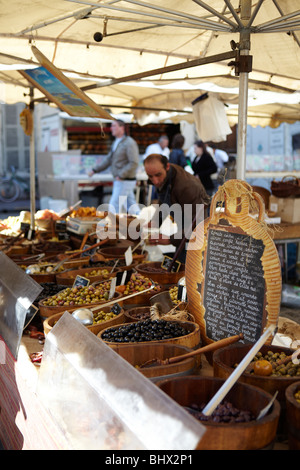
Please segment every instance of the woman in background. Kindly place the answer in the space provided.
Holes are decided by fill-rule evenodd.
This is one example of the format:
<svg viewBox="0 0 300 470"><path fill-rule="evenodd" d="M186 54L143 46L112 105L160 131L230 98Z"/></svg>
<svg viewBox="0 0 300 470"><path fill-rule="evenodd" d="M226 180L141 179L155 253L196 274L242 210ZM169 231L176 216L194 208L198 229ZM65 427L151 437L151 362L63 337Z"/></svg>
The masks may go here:
<svg viewBox="0 0 300 470"><path fill-rule="evenodd" d="M211 155L206 151L206 145L203 141L199 140L194 143L194 148L196 156L192 163L192 168L194 172L195 176L199 177L208 195L212 196L214 189L214 183L211 177L212 174L217 173L218 169L216 164L214 160Z"/></svg>

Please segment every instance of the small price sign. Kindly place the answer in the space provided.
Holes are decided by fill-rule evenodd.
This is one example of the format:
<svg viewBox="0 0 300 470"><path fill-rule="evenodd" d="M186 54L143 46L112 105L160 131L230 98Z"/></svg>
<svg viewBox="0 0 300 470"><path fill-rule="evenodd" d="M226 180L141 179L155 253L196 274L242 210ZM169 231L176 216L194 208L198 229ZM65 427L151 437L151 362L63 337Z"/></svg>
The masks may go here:
<svg viewBox="0 0 300 470"><path fill-rule="evenodd" d="M115 315L119 315L122 309L120 305L117 303L116 303L112 306L111 310Z"/></svg>
<svg viewBox="0 0 300 470"><path fill-rule="evenodd" d="M130 245L127 250L125 252L125 262L127 266L131 265L133 261L132 249Z"/></svg>
<svg viewBox="0 0 300 470"><path fill-rule="evenodd" d="M74 287L82 286L85 287L89 286L90 282L90 280L82 276L78 275L77 275L73 284L73 288Z"/></svg>
<svg viewBox="0 0 300 470"><path fill-rule="evenodd" d="M111 279L111 283L109 295L109 299L112 299L115 293L115 291L117 279L118 278L114 277Z"/></svg>
<svg viewBox="0 0 300 470"><path fill-rule="evenodd" d="M164 256L162 263L161 262L161 267L167 271L172 262L172 258L168 257L169 256ZM175 261L171 269L171 272L178 272L180 268L181 264L179 261Z"/></svg>

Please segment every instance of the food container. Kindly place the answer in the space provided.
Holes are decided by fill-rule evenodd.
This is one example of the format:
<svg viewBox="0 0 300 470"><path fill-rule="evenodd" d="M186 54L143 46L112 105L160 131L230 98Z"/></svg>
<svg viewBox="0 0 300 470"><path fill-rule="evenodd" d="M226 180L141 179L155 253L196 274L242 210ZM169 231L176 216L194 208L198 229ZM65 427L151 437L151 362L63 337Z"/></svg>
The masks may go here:
<svg viewBox="0 0 300 470"><path fill-rule="evenodd" d="M125 310L121 309L120 313L111 319L100 323L86 326L90 331L96 335L102 330L111 326L112 326L124 323L124 311ZM45 334L49 333L57 321L64 315L65 311L53 315L50 317L44 320L43 325ZM100 304L98 311L111 312L111 307L103 307L102 309ZM78 308L73 308L66 310L71 314Z"/></svg>
<svg viewBox="0 0 300 470"><path fill-rule="evenodd" d="M182 336L159 340L145 341L140 342L135 344L143 344L141 345L160 343L180 345L193 349L198 347L200 343L200 329L198 324L191 322L173 321L169 321L168 324L177 324L182 327L186 329L188 333ZM113 348L122 344L129 344L111 341L107 341L103 338L103 334L108 332L111 328L107 328L100 332L97 336L102 340L109 346ZM141 325L141 322L135 322L130 325L134 325L138 324Z"/></svg>
<svg viewBox="0 0 300 470"><path fill-rule="evenodd" d="M117 345L113 347L114 351L118 354L133 366L137 368L142 374L153 382L159 381L171 376L171 377L184 376L194 373L201 363L200 356L188 358L178 363L162 365L156 365L149 367L140 368L138 367L153 359L162 359L162 360L182 355L193 351L189 348L181 345L151 343L153 344L139 344Z"/></svg>
<svg viewBox="0 0 300 470"><path fill-rule="evenodd" d="M288 377L260 376L244 372L238 380L244 383L255 386L273 395L277 390L278 392L277 398L281 407L281 414L278 429L278 433L281 439L286 438L286 405L285 392L288 386L300 380L299 377ZM213 353L213 366L214 376L220 378L227 378L234 370L234 365L241 362L251 348L251 345L232 345L218 350ZM287 355L291 355L294 351L288 348L270 345L265 345L259 350L264 356L268 351L277 352L283 352Z"/></svg>
<svg viewBox="0 0 300 470"><path fill-rule="evenodd" d="M39 254L46 253L48 257L49 256L55 256L59 254L63 253L71 249L70 245L65 244L58 241L56 242L45 241L45 242L35 245L32 246L32 250L33 254Z"/></svg>
<svg viewBox="0 0 300 470"><path fill-rule="evenodd" d="M169 272L161 267L161 262L147 262L136 265L136 271L145 276L150 277L154 281L164 285L175 284L184 276L185 272L185 265L181 264L178 272Z"/></svg>
<svg viewBox="0 0 300 470"><path fill-rule="evenodd" d="M265 449L270 450L273 448L280 412L280 406L276 399L274 404L266 416L257 421L256 420L242 423L230 423L200 422L206 427L206 431L197 446L197 450L260 450ZM190 407L194 404L208 404L223 384L224 380L213 377L190 376L186 377L170 378L157 383L158 387L180 405L186 407ZM270 394L254 386L237 382L226 395L225 399L238 409L250 411L256 417L259 413L269 402L272 397Z"/></svg>
<svg viewBox="0 0 300 470"><path fill-rule="evenodd" d="M67 310L74 309L87 307L88 308L92 308L98 305L100 305L108 302L108 300L99 301L91 303L83 303L79 305L63 305L49 306L45 303L45 299L38 302L38 306L40 315L42 318L46 318L51 316L57 313L63 312ZM121 295L116 292L111 300L114 300L121 299L117 301L122 306ZM64 293L65 289L58 294Z"/></svg>
<svg viewBox="0 0 300 470"><path fill-rule="evenodd" d="M102 248L98 250L98 253L104 257L104 258L111 259L124 259L125 257L125 252L127 251L128 247L105 247L107 248ZM144 259L146 255L140 250L135 250L132 254L133 261L140 260L140 261Z"/></svg>
<svg viewBox="0 0 300 470"><path fill-rule="evenodd" d="M143 307L136 307L131 309L125 310L124 314L125 316L125 321L128 322L135 322L149 318L150 318L150 308L149 306L145 306Z"/></svg>
<svg viewBox="0 0 300 470"><path fill-rule="evenodd" d="M288 444L290 450L300 450L300 402L295 399L295 393L300 391L300 381L295 382L295 383L288 386L285 392L286 400L286 417L288 437Z"/></svg>
<svg viewBox="0 0 300 470"><path fill-rule="evenodd" d="M102 274L94 275L90 274L96 271L104 271L106 268L95 268L84 268L72 270L65 271L56 275L56 280L58 284L73 285L77 275L88 278L91 284L97 281L102 281L116 276L118 269L115 269L113 273L110 273L111 269L107 269L107 275Z"/></svg>

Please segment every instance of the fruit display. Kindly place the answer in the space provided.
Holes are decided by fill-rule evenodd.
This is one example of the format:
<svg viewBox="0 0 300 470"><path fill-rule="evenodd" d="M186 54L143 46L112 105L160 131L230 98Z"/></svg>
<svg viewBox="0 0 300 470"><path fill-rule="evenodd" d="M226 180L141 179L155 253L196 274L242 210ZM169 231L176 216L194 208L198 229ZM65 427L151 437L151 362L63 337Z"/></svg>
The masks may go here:
<svg viewBox="0 0 300 470"><path fill-rule="evenodd" d="M110 281L106 281L95 286L89 286L87 287L83 286L71 287L64 290L43 300L42 303L43 306L48 306L52 307L59 306L74 306L86 304L94 304L108 300L110 288Z"/></svg>
<svg viewBox="0 0 300 470"><path fill-rule="evenodd" d="M187 335L189 331L178 323L174 322L170 322L163 320L149 320L140 321L136 323L129 323L115 327L110 328L104 331L101 337L104 341L111 342L127 343L138 342L165 340Z"/></svg>

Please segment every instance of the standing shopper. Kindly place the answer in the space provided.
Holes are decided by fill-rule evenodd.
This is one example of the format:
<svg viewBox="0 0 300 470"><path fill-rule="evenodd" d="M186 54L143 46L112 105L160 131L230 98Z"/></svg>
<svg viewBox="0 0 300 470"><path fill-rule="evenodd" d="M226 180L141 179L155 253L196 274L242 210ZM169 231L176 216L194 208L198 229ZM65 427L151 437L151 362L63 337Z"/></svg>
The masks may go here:
<svg viewBox="0 0 300 470"><path fill-rule="evenodd" d="M194 148L196 156L192 163L192 168L196 176L198 176L204 187L208 195L212 195L214 191L214 184L211 177L212 174L217 173L218 169L216 164L214 160L211 155L207 152L205 143L199 140L194 143Z"/></svg>
<svg viewBox="0 0 300 470"><path fill-rule="evenodd" d="M134 191L136 183L136 174L139 162L139 150L136 141L131 137L126 135L125 130L125 123L121 120L112 121L111 128L111 133L115 138L110 151L102 163L92 170L89 174L91 177L94 173L98 173L110 167L114 178L112 195L109 203L114 209L116 213L120 213L122 208L120 205L125 200L126 205L125 209L132 214L139 214L139 207L135 200Z"/></svg>

